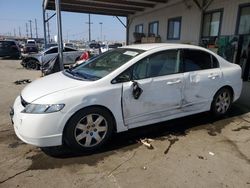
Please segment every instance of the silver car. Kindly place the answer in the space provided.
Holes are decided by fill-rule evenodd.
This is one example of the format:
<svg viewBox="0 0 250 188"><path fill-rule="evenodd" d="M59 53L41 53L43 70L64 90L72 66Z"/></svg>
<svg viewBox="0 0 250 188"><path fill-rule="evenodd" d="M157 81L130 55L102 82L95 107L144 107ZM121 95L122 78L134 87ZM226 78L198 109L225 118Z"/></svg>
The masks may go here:
<svg viewBox="0 0 250 188"><path fill-rule="evenodd" d="M55 57L58 53L58 48L57 46L53 46L39 53L34 54L30 54L26 56L23 56L23 59L21 63L23 66L29 69L35 69L39 70L41 65L49 61ZM64 47L63 58L64 65L68 65L73 64L77 61L83 52L84 51L79 50L69 47Z"/></svg>

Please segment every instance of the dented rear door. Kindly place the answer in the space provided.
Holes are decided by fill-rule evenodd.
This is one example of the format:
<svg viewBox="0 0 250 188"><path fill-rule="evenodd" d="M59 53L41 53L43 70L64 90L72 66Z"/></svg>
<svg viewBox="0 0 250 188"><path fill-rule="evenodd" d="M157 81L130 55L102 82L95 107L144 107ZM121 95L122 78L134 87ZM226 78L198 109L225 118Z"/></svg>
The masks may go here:
<svg viewBox="0 0 250 188"><path fill-rule="evenodd" d="M218 63L211 54L204 51L198 50L184 50L183 58L184 80L184 89L183 94L182 107L184 111L202 111L202 109L207 110L210 105L214 95L221 85L222 79L222 73Z"/></svg>

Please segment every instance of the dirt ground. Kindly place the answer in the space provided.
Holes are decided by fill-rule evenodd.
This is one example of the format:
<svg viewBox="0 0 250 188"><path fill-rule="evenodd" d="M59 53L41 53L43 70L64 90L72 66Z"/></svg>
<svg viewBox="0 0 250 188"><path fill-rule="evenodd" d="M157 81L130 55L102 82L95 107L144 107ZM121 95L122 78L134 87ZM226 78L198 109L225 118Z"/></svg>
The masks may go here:
<svg viewBox="0 0 250 188"><path fill-rule="evenodd" d="M58 188L71 187L159 187L238 187L250 187L250 98L246 91L250 91L250 84L245 82L243 96L232 108L228 116L218 120L213 120L208 113L204 113L200 114L132 130L128 132L115 135L112 139L110 144L98 153L90 155L84 154L72 154L67 151L63 151L61 157L52 157L48 155L52 149L42 150L36 147L25 144L16 137L8 115L9 109L25 84L19 85L14 84L15 80L25 79L29 79L33 80L39 78L41 72L37 71L26 70L21 67L20 61L6 60L0 60L0 165L0 187L6 188L9 187L54 187ZM148 149L138 141L143 138L150 138L154 140L151 143L154 148Z"/></svg>

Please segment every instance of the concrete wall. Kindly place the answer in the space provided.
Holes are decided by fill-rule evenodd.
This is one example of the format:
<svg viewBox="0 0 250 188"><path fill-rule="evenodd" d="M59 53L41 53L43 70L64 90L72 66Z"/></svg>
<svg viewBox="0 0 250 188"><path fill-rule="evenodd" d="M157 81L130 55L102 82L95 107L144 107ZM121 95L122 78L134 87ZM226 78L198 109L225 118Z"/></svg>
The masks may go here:
<svg viewBox="0 0 250 188"><path fill-rule="evenodd" d="M157 5L154 9L147 9L143 12L140 12L135 15L129 17L130 22L129 29L129 42L131 45L134 41L133 33L135 30L135 25L139 24L143 24L144 33L147 35L148 33L148 23L155 21L159 21L159 33L162 42L172 42L185 43L198 44L200 35L201 12L192 0L188 0L185 4L182 0L169 0L169 3L165 4L161 4ZM221 35L231 35L235 34L235 32L237 17L239 4L248 3L250 2L249 0L214 0L207 9L207 11L218 9L223 9L223 15L221 29ZM182 16L181 32L181 36L180 40L167 40L167 26L169 18L179 17Z"/></svg>

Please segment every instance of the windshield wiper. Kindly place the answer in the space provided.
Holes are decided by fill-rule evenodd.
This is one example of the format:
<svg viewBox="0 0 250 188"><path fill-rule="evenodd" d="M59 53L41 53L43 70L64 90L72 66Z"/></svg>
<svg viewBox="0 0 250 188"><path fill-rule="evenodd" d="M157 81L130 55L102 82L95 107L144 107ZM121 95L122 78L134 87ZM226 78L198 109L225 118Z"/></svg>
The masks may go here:
<svg viewBox="0 0 250 188"><path fill-rule="evenodd" d="M74 77L74 78L84 80L82 79L87 79L87 77L85 76L83 76L77 72L75 72L71 70L68 69L64 71L69 74Z"/></svg>

